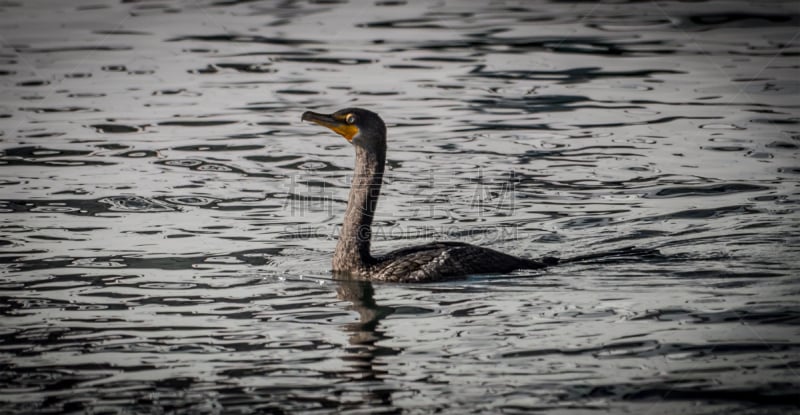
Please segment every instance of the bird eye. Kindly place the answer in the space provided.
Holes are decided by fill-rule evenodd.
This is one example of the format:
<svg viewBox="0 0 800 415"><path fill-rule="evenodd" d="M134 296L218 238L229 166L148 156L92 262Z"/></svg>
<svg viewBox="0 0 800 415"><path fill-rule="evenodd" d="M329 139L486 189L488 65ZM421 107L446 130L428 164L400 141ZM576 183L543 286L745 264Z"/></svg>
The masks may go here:
<svg viewBox="0 0 800 415"><path fill-rule="evenodd" d="M348 114L346 118L346 122L349 124L353 124L356 122L356 118L354 114Z"/></svg>

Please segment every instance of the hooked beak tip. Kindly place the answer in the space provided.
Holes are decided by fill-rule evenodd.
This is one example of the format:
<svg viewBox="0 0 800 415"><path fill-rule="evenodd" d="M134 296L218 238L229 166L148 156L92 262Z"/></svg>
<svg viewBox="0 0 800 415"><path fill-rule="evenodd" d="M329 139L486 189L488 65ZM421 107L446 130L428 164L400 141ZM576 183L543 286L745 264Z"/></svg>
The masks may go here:
<svg viewBox="0 0 800 415"><path fill-rule="evenodd" d="M337 122L330 115L324 114L316 113L312 111L306 111L302 114L301 119L302 121L306 121L327 126L331 124Z"/></svg>

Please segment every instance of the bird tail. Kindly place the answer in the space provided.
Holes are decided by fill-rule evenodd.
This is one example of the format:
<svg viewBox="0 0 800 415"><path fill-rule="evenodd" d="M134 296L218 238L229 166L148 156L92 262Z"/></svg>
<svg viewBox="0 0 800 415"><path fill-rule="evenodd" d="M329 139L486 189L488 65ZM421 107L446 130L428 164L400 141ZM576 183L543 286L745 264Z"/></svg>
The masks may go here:
<svg viewBox="0 0 800 415"><path fill-rule="evenodd" d="M523 258L524 264L518 268L520 269L541 269L556 265L560 262L559 258L549 256L545 256L538 260L524 259Z"/></svg>
<svg viewBox="0 0 800 415"><path fill-rule="evenodd" d="M644 258L650 258L661 257L661 253L658 249L650 248L638 248L634 246L630 246L622 248L606 251L597 252L565 258L546 256L538 260L534 260L524 259L524 264L518 268L523 269L541 269L557 265L576 263L609 262L616 262L628 260L640 260Z"/></svg>
<svg viewBox="0 0 800 415"><path fill-rule="evenodd" d="M580 255L572 257L559 259L557 264L602 262L611 262L629 260L638 260L646 258L650 258L661 257L661 253L658 249L650 248L640 248L633 246L629 246L623 248Z"/></svg>

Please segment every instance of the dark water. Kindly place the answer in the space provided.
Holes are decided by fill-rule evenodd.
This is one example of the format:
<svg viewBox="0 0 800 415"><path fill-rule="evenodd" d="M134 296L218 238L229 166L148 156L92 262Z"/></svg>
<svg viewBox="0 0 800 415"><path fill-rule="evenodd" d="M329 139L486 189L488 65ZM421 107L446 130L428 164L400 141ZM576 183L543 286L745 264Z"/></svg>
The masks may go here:
<svg viewBox="0 0 800 415"><path fill-rule="evenodd" d="M0 266L0 413L396 413L785 413L798 412L800 380L800 151L800 8L796 2L508 2L166 1L0 1L0 221ZM635 245L660 249L662 256L618 259L430 285L357 284L330 280L330 258L344 206L353 159L351 146L328 131L298 122L303 110L331 111L355 104L381 113L390 127L389 175L378 210L375 249L381 251L437 239L463 240L526 256L574 255Z"/></svg>

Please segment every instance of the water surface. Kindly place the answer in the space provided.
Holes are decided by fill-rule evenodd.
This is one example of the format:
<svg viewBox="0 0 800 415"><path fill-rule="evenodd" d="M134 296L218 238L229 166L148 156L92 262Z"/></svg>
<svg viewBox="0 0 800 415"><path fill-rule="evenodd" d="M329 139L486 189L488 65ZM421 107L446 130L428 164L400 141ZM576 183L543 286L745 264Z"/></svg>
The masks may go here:
<svg viewBox="0 0 800 415"><path fill-rule="evenodd" d="M339 2L159 1L0 2L0 312L0 399L4 413L282 413L286 412L605 413L797 413L800 364L800 231L800 125L798 67L800 10L794 2L470 2ZM352 147L331 132L299 122L303 110L331 111L348 106L367 107L381 114L389 126L389 167L376 222L374 249L382 251L439 239L466 241L525 256L568 256L634 246L658 249L662 255L622 258L422 286L332 281L329 269L353 164Z"/></svg>

